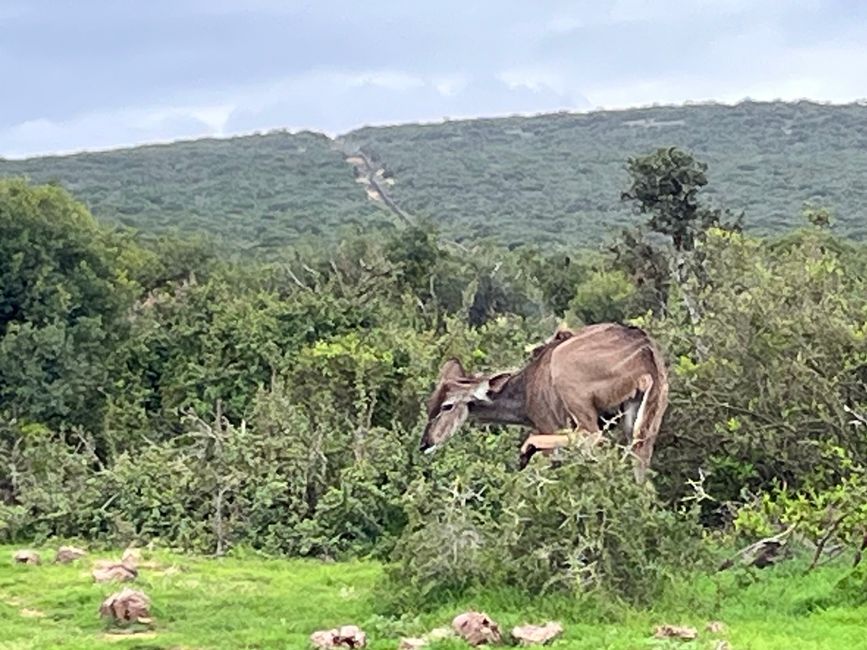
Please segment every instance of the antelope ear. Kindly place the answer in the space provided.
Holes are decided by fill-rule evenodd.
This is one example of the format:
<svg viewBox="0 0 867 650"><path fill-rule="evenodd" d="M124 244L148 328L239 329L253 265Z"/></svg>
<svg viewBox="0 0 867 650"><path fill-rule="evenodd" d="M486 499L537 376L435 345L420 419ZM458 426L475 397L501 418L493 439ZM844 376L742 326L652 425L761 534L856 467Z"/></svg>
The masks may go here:
<svg viewBox="0 0 867 650"><path fill-rule="evenodd" d="M502 372L489 378L490 387L489 392L498 393L503 389L508 381L512 377L512 373L508 372Z"/></svg>
<svg viewBox="0 0 867 650"><path fill-rule="evenodd" d="M508 380L511 376L511 373L505 372L486 378L477 384L472 394L473 398L480 401L490 401L491 395L495 394L502 390Z"/></svg>
<svg viewBox="0 0 867 650"><path fill-rule="evenodd" d="M462 378L466 376L465 370L459 360L455 358L449 358L442 366L440 370L440 381L451 380Z"/></svg>

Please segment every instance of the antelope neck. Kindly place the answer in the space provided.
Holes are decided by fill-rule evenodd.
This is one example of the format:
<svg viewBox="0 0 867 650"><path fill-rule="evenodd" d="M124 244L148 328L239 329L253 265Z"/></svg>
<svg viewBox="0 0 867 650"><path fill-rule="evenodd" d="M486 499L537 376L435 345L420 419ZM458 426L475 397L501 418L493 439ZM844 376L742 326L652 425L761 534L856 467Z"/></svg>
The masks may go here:
<svg viewBox="0 0 867 650"><path fill-rule="evenodd" d="M511 375L497 393L490 395L490 401L486 402L479 401L471 403L469 409L470 418L478 423L497 424L508 424L533 426L526 413L526 382L522 372L518 372Z"/></svg>

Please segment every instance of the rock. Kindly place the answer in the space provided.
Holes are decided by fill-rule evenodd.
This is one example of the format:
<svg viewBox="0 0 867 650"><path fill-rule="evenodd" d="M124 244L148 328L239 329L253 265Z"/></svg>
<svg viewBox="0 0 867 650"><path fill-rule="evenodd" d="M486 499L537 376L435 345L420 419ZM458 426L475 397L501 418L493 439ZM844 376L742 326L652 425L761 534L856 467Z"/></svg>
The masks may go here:
<svg viewBox="0 0 867 650"><path fill-rule="evenodd" d="M333 639L335 630L320 630L312 633L309 638L311 645L320 650L326 650L335 647L333 644Z"/></svg>
<svg viewBox="0 0 867 650"><path fill-rule="evenodd" d="M115 624L129 624L133 623L148 624L152 622L150 614L150 600L143 592L125 588L121 591L110 595L101 605L99 611L100 616L108 619Z"/></svg>
<svg viewBox="0 0 867 650"><path fill-rule="evenodd" d="M466 612L455 617L452 622L452 627L456 633L464 639L469 645L474 646L490 643L500 643L502 639L499 627L487 614L476 612Z"/></svg>
<svg viewBox="0 0 867 650"><path fill-rule="evenodd" d="M563 626L558 622L549 621L544 626L532 625L526 625L513 628L511 633L512 637L518 641L523 645L541 645L549 642L563 633Z"/></svg>
<svg viewBox="0 0 867 650"><path fill-rule="evenodd" d="M366 647L366 635L359 627L352 625L347 625L339 628L328 630L322 630L314 632L310 637L310 641L313 646L320 650L326 650L346 648L353 649Z"/></svg>
<svg viewBox="0 0 867 650"><path fill-rule="evenodd" d="M398 650L418 650L429 645L429 641L427 638L419 637L403 638L398 646Z"/></svg>
<svg viewBox="0 0 867 650"><path fill-rule="evenodd" d="M659 638L673 638L685 640L692 640L697 638L697 629L685 626L675 626L666 624L655 627L654 637Z"/></svg>
<svg viewBox="0 0 867 650"><path fill-rule="evenodd" d="M135 580L138 576L138 572L136 568L123 563L99 562L92 571L92 576L95 582L109 582L113 581L120 582L126 582Z"/></svg>
<svg viewBox="0 0 867 650"><path fill-rule="evenodd" d="M20 564L35 565L39 565L41 561L40 555L35 551L27 549L23 549L14 553L13 558L14 562Z"/></svg>
<svg viewBox="0 0 867 650"><path fill-rule="evenodd" d="M55 562L64 564L72 562L86 556L87 555L86 551L76 547L70 546L61 546L58 550L55 557Z"/></svg>
<svg viewBox="0 0 867 650"><path fill-rule="evenodd" d="M713 634L719 634L725 630L725 626L722 622L718 621L711 621L706 625L705 630Z"/></svg>

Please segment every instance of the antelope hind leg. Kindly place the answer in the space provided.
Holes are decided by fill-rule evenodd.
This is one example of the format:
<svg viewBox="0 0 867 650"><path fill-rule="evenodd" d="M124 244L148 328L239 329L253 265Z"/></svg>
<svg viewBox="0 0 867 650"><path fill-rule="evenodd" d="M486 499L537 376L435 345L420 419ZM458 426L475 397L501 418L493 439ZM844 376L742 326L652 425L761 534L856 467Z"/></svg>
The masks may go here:
<svg viewBox="0 0 867 650"><path fill-rule="evenodd" d="M637 482L642 483L648 469L651 455L653 450L653 441L645 440L642 429L644 425L644 418L648 396L654 384L652 377L644 374L639 381L639 389L643 394L632 428L632 436L630 448L635 457L634 474Z"/></svg>

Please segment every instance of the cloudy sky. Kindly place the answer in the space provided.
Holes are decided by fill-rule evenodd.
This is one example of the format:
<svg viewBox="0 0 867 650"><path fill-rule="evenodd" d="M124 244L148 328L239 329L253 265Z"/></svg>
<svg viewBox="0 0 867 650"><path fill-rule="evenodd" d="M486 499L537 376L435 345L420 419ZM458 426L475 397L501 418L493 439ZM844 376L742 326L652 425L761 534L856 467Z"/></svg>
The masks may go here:
<svg viewBox="0 0 867 650"><path fill-rule="evenodd" d="M4 92L0 104L0 156L16 157L212 135L222 136L278 128L306 128L336 134L362 125L476 116L624 107L687 101L796 98L843 102L867 98L867 4L858 0L601 0L589 1L523 0L351 0L147 0L0 0L0 58Z"/></svg>

